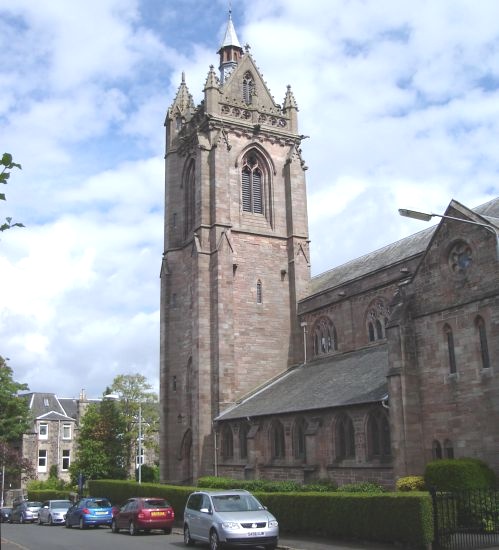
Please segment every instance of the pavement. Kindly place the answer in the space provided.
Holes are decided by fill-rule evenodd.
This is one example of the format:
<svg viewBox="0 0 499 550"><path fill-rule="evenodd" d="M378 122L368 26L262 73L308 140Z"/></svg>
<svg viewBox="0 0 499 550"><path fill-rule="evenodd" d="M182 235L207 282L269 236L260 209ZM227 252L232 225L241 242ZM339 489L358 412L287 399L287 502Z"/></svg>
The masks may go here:
<svg viewBox="0 0 499 550"><path fill-rule="evenodd" d="M356 542L314 537L305 537L295 536L297 537L280 536L278 548L282 550L364 550L368 549L373 550L394 550L399 548L393 544L382 544L371 542L366 542L356 541Z"/></svg>

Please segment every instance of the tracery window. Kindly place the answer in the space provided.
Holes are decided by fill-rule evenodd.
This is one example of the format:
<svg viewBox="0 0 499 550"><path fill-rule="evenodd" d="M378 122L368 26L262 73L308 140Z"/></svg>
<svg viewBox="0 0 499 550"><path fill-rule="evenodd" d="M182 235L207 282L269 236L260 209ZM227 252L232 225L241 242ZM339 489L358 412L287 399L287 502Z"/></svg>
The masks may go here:
<svg viewBox="0 0 499 550"><path fill-rule="evenodd" d="M367 321L367 329L369 341L372 342L386 338L386 333L385 328L390 314L390 310L389 308L382 299L376 299L370 306L368 309L366 323Z"/></svg>
<svg viewBox="0 0 499 550"><path fill-rule="evenodd" d="M447 346L449 366L449 370L450 374L456 373L456 363L454 341L453 334L452 330L450 326L446 324L444 327L444 335Z"/></svg>
<svg viewBox="0 0 499 550"><path fill-rule="evenodd" d="M313 329L313 350L315 356L327 354L338 349L336 328L329 317L323 317L316 322Z"/></svg>
<svg viewBox="0 0 499 550"><path fill-rule="evenodd" d="M285 445L284 428L281 422L277 420L274 420L271 426L270 432L272 459L281 459L285 457Z"/></svg>
<svg viewBox="0 0 499 550"><path fill-rule="evenodd" d="M475 322L478 332L480 348L482 367L484 369L490 368L490 361L488 345L486 329L485 323L482 317L478 316Z"/></svg>
<svg viewBox="0 0 499 550"><path fill-rule="evenodd" d="M264 209L263 193L264 185L264 174L262 164L259 158L254 152L250 152L243 160L242 175L242 201L243 211L258 214L264 214Z"/></svg>
<svg viewBox="0 0 499 550"><path fill-rule="evenodd" d="M233 433L230 425L224 425L222 431L222 458L227 459L233 458L234 453L233 448L234 448L233 441Z"/></svg>
<svg viewBox="0 0 499 550"><path fill-rule="evenodd" d="M346 414L342 414L336 419L334 434L335 432L334 442L334 446L336 459L355 458L355 448L354 427L351 418Z"/></svg>
<svg viewBox="0 0 499 550"><path fill-rule="evenodd" d="M306 423L303 418L298 418L293 427L293 449L294 457L297 459L305 460L306 456L306 444L305 439Z"/></svg>
<svg viewBox="0 0 499 550"><path fill-rule="evenodd" d="M254 94L255 83L253 77L249 71L244 74L242 85L243 95L243 101L247 104L252 104L252 98Z"/></svg>
<svg viewBox="0 0 499 550"><path fill-rule="evenodd" d="M370 458L385 458L391 456L391 445L389 423L386 414L379 412L373 412L368 416L367 430L368 454Z"/></svg>

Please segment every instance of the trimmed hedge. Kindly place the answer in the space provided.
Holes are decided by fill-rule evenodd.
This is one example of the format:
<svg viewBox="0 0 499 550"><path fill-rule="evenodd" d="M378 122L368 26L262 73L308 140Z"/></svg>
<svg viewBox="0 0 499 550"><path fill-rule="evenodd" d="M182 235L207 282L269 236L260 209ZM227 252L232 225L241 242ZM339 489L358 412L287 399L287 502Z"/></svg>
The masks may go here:
<svg viewBox="0 0 499 550"><path fill-rule="evenodd" d="M451 459L437 460L430 462L426 465L424 476L426 487L435 489L441 491L454 491L470 489L483 489L495 487L496 481L494 472L481 460L473 458L459 458L457 459Z"/></svg>
<svg viewBox="0 0 499 550"><path fill-rule="evenodd" d="M277 516L282 533L310 534L322 536L404 544L417 548L425 548L433 539L433 520L431 499L428 493L380 493L376 494L336 492L324 493L267 493L254 491L255 496ZM89 490L92 495L107 496L114 503L119 504L133 496L156 496L166 498L172 505L176 514L176 525L182 525L183 512L188 495L200 487L189 487L111 480L94 480L88 482Z"/></svg>
<svg viewBox="0 0 499 550"><path fill-rule="evenodd" d="M29 500L43 502L47 500L70 500L70 492L67 490L43 489L28 489L28 496Z"/></svg>

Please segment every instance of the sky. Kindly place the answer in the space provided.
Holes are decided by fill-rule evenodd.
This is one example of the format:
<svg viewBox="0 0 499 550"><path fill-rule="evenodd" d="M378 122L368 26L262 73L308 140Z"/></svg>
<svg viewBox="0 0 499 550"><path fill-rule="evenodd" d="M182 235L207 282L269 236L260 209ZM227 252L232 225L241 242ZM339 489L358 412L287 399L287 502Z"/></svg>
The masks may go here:
<svg viewBox="0 0 499 550"><path fill-rule="evenodd" d="M164 156L164 118L185 72L186 84L198 105L211 63L218 68L218 52L228 20L228 0L0 0L0 80L0 153L10 152L23 170L13 170L0 211L0 221L9 216L27 226L0 233L0 355L8 358L16 381L26 383L31 391L52 392L61 397L100 396L118 374L142 373L156 390L159 386L159 275L163 244ZM452 198L472 208L499 196L499 3L495 0L313 0L231 1L232 17L240 44L247 44L277 103L282 104L289 83L299 106L299 132L309 137L301 143L306 171L312 271L314 276L425 228L427 224L398 216L398 207L442 214Z"/></svg>

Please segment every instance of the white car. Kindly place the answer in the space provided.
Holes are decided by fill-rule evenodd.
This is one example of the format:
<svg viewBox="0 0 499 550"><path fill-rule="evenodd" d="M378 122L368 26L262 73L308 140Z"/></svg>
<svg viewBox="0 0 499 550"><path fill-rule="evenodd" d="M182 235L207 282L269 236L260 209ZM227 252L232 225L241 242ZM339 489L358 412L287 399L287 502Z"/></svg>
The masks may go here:
<svg viewBox="0 0 499 550"><path fill-rule="evenodd" d="M41 525L45 523L49 525L60 524L64 524L66 513L70 506L72 506L72 502L68 500L50 500L43 502L38 514L38 524Z"/></svg>

